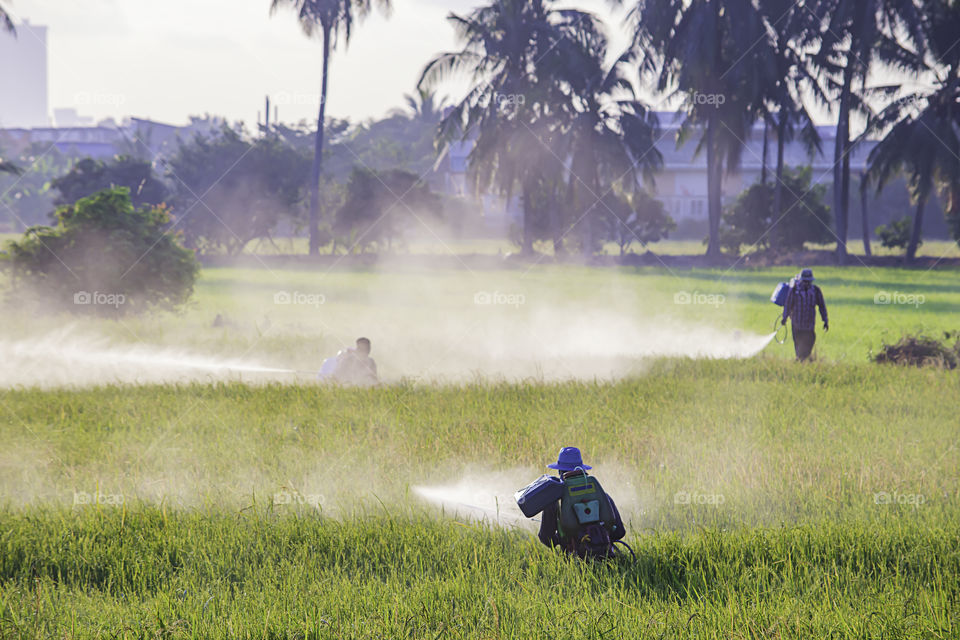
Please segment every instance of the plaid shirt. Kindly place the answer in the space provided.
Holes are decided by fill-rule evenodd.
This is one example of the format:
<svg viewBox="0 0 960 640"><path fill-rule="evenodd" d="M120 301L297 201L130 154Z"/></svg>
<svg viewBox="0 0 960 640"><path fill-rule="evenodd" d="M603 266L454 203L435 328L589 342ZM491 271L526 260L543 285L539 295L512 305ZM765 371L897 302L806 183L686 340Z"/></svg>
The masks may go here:
<svg viewBox="0 0 960 640"><path fill-rule="evenodd" d="M823 295L819 287L814 285L804 288L800 283L791 289L784 307L783 318L790 318L794 328L801 330L815 330L816 310L819 306L821 317L824 323L828 323L827 309Z"/></svg>

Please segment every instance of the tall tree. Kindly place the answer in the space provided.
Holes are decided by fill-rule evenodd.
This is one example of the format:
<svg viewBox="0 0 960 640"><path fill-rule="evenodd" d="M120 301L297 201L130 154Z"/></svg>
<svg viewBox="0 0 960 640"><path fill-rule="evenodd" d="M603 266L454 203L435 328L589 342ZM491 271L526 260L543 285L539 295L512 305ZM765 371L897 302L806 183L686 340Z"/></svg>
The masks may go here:
<svg viewBox="0 0 960 640"><path fill-rule="evenodd" d="M960 4L955 0L927 0L924 26L928 66L935 79L933 89L905 97L892 103L871 123L864 135L886 130L886 134L868 156L868 178L880 191L902 172L906 174L908 186L915 208L911 233L906 252L906 262L913 262L920 242L925 209L931 195L937 190L946 198L948 219L960 215L960 47L956 46L957 35L960 31Z"/></svg>
<svg viewBox="0 0 960 640"><path fill-rule="evenodd" d="M761 114L765 79L771 77L773 56L762 15L751 0L640 0L631 12L635 33L635 45L640 63L641 74L655 78L658 90L681 99L685 116L677 142L682 143L693 134L700 136L695 153L706 152L709 231L707 255L715 258L721 251L719 232L722 209L722 182L724 170L733 171L738 167L742 151L752 125Z"/></svg>
<svg viewBox="0 0 960 640"><path fill-rule="evenodd" d="M772 211L776 213L774 220L775 225L782 210L786 144L799 136L810 155L820 151L821 140L806 101L812 99L821 105L827 105L830 99L818 80L820 68L816 65L816 58L807 54L819 42L818 21L805 0L766 0L758 5L768 30L769 49L774 55L772 67L765 67L763 111L765 130L769 124L774 128L777 147L774 189Z"/></svg>
<svg viewBox="0 0 960 640"><path fill-rule="evenodd" d="M850 133L851 114L858 112L869 116L870 110L867 100L871 93L867 86L868 75L878 64L903 71L916 72L924 66L919 50L923 42L922 25L922 11L918 0L820 0L816 13L822 17L820 59L837 70L831 81L837 101L838 118L834 151L834 212L836 220L837 258L840 264L846 263L849 220L850 156L854 146Z"/></svg>
<svg viewBox="0 0 960 640"><path fill-rule="evenodd" d="M577 10L557 10L548 0L495 0L463 16L451 14L449 18L463 47L458 51L443 53L427 65L418 86L432 88L452 74L464 74L471 78L471 86L466 96L453 107L441 123L438 140L443 145L459 139L475 141L468 158L479 189L494 186L509 200L519 187L523 203L523 224L521 246L524 253L532 253L534 236L544 228L542 216L556 211L556 189L565 182L563 160L557 152L564 114L561 104L570 97L568 71L562 62L574 59L579 48L578 29L594 29L595 17Z"/></svg>
<svg viewBox="0 0 960 640"><path fill-rule="evenodd" d="M7 9L0 5L0 29L4 30L16 36L16 29L10 16Z"/></svg>
<svg viewBox="0 0 960 640"><path fill-rule="evenodd" d="M320 194L319 189L324 143L324 126L328 89L328 79L330 56L341 38L347 46L353 31L354 23L368 16L375 4L388 13L391 6L390 0L271 0L271 13L282 7L288 7L297 12L299 22L305 34L309 37L320 36L323 48L321 89L313 163L310 177L309 232L309 249L311 256L319 253L320 240L319 223Z"/></svg>
<svg viewBox="0 0 960 640"><path fill-rule="evenodd" d="M573 59L563 62L563 68L568 70L570 100L561 103L567 115L563 120L562 150L560 154L570 168L568 180L569 203L573 204L574 215L582 230L582 252L591 255L595 247L594 229L601 225L604 214L618 216L615 210L609 207L604 196L613 190L614 184L629 195L636 191L641 180L652 186L654 173L662 167L662 156L656 147L657 119L655 113L637 99L634 88L625 72L631 56L627 53L608 68L605 63L607 44L606 36L597 29L584 28L577 31L580 49L572 49Z"/></svg>

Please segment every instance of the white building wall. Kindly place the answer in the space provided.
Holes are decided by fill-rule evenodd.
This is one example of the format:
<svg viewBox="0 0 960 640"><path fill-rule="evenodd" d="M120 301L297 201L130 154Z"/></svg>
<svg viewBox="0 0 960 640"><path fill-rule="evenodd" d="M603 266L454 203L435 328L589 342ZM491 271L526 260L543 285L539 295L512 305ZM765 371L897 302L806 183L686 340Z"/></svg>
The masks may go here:
<svg viewBox="0 0 960 640"><path fill-rule="evenodd" d="M47 27L24 23L17 26L17 36L4 32L0 32L0 113L0 127L11 128L46 127L50 125L48 101L47 42Z"/></svg>

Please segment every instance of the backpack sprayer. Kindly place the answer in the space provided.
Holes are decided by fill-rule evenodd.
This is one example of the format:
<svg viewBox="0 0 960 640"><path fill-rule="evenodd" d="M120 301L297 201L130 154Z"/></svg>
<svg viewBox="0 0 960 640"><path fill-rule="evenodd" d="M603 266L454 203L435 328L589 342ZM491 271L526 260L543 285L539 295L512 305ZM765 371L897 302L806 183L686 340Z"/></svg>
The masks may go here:
<svg viewBox="0 0 960 640"><path fill-rule="evenodd" d="M610 541L609 533L600 530L605 527L604 522L613 522L611 528L623 535L623 524L615 516L605 494L596 479L583 471L583 475L566 481L554 476L543 475L529 485L517 491L514 496L517 504L524 516L531 518L541 513L551 504L560 503L558 519L563 530L570 532L580 531L588 534L579 542L590 541L590 534L597 538L595 542L605 547L602 551L598 549L596 553L585 552L584 556L607 557L616 553L616 544L623 545L636 560L634 552L626 543L619 539Z"/></svg>
<svg viewBox="0 0 960 640"><path fill-rule="evenodd" d="M771 302L780 307L784 307L796 282L796 276L789 283L785 282L780 282L775 288L770 298ZM784 344L787 337L786 325L781 324L782 313L778 313L774 321L773 327L775 336L774 339L780 344Z"/></svg>

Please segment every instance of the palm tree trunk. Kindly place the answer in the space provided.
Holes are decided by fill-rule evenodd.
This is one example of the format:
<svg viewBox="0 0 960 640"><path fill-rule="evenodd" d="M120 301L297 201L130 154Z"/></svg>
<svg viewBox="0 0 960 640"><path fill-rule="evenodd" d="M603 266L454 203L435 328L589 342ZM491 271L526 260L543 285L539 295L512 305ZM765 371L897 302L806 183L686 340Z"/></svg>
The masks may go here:
<svg viewBox="0 0 960 640"><path fill-rule="evenodd" d="M523 191L523 225L521 243L521 253L524 255L533 255L533 245L532 210L533 204L531 201L531 191L529 181L525 180L522 187Z"/></svg>
<svg viewBox="0 0 960 640"><path fill-rule="evenodd" d="M905 259L906 263L914 263L917 251L921 240L923 217L927 198L926 194L921 194L918 199L917 208L913 222L913 226L910 241L907 248Z"/></svg>
<svg viewBox="0 0 960 640"><path fill-rule="evenodd" d="M865 173L861 171L860 178L860 198L861 212L862 238L865 254L868 257L872 256L869 225L868 221L867 192L867 182Z"/></svg>
<svg viewBox="0 0 960 640"><path fill-rule="evenodd" d="M839 264L845 264L847 257L846 241L848 228L849 164L848 154L849 150L849 125L854 62L852 52L848 57L847 64L843 76L836 133L834 163L834 209L836 217L837 241L836 255Z"/></svg>
<svg viewBox="0 0 960 640"><path fill-rule="evenodd" d="M721 198L722 192L722 162L717 148L716 137L716 116L713 112L708 118L706 134L707 142L707 177L709 234L707 251L706 255L711 258L720 257L719 230L722 202Z"/></svg>
<svg viewBox="0 0 960 640"><path fill-rule="evenodd" d="M762 185L766 185L767 179L768 139L769 123L764 119L763 145L762 156L761 179L760 181Z"/></svg>
<svg viewBox="0 0 960 640"><path fill-rule="evenodd" d="M780 120L777 127L777 156L776 175L774 187L772 214L772 219L775 225L780 224L781 220L782 210L783 181L786 127L786 120L781 113ZM771 229L770 237L770 246L775 249L777 236Z"/></svg>
<svg viewBox="0 0 960 640"><path fill-rule="evenodd" d="M309 221L309 255L315 255L319 254L319 184L321 172L324 136L325 107L327 99L330 50L330 29L329 25L323 25L323 52L321 98L319 109L313 161L311 173Z"/></svg>

